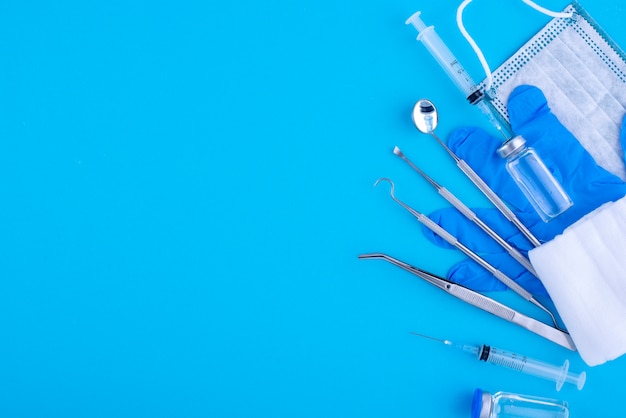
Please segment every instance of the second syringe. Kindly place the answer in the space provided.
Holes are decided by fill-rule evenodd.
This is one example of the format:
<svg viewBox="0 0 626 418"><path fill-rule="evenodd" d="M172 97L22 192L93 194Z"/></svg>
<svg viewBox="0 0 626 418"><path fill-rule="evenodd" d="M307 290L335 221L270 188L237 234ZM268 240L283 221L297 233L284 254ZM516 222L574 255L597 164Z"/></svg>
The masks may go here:
<svg viewBox="0 0 626 418"><path fill-rule="evenodd" d="M448 340L443 340L412 332L411 334L443 343L448 346L456 348L473 356L479 360L488 363L519 371L520 372L556 382L556 388L558 392L565 382L575 384L579 390L583 388L586 378L586 372L578 374L569 371L569 362L567 359L561 367L530 358L526 356L486 345L478 345L456 344Z"/></svg>

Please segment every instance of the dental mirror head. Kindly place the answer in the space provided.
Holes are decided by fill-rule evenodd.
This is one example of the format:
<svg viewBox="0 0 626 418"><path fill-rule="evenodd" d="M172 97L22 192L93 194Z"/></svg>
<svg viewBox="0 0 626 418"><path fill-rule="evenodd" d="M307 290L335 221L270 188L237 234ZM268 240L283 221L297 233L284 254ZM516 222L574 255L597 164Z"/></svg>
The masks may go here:
<svg viewBox="0 0 626 418"><path fill-rule="evenodd" d="M438 123L438 116L437 111L434 105L430 100L422 99L416 102L413 109L412 116L413 121L417 129L421 132L427 134L432 134L436 128Z"/></svg>

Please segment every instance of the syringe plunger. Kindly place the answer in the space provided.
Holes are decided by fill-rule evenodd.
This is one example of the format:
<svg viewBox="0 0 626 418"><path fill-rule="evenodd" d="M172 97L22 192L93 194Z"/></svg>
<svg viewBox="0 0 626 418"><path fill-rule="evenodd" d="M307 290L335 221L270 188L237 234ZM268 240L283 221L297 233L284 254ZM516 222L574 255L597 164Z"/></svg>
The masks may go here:
<svg viewBox="0 0 626 418"><path fill-rule="evenodd" d="M422 11L417 11L404 23L413 25L418 32L417 40L421 41L428 50L452 80L471 102L476 102L482 95L474 82L449 49L444 43L434 30L434 26L427 26L420 17ZM476 95L480 95L477 97L472 97Z"/></svg>
<svg viewBox="0 0 626 418"><path fill-rule="evenodd" d="M569 362L567 359L562 366L557 366L537 360L515 353L492 347L483 345L478 355L479 360L489 363L505 367L538 377L556 382L556 390L559 391L565 382L575 384L579 390L583 388L586 378L586 373L584 372L577 374L569 371Z"/></svg>

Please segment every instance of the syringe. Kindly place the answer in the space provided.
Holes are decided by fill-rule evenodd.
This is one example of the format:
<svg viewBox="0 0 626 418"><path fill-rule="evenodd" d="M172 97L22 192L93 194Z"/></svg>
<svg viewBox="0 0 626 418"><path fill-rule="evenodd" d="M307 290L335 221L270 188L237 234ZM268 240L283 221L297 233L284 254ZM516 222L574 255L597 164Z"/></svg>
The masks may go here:
<svg viewBox="0 0 626 418"><path fill-rule="evenodd" d="M575 384L579 390L583 388L586 378L586 371L578 374L569 371L569 362L567 359L562 366L558 366L539 361L526 356L486 345L477 345L457 344L447 340L442 340L413 332L411 334L437 341L451 347L459 349L473 356L482 361L519 371L523 373L539 377L556 382L556 390L559 391L565 382Z"/></svg>
<svg viewBox="0 0 626 418"><path fill-rule="evenodd" d="M410 16L405 24L412 24L418 32L417 40L421 41L435 59L450 78L465 96L470 104L477 106L490 122L503 136L507 140L512 137L511 129L506 122L501 121L489 102L485 98L484 94L435 31L434 26L427 26L420 18L421 12L419 11Z"/></svg>

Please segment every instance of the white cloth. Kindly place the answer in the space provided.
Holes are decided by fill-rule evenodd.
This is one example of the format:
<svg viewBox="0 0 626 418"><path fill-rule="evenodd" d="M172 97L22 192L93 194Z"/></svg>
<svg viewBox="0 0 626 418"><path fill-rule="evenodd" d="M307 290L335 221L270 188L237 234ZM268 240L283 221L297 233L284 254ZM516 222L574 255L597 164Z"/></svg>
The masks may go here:
<svg viewBox="0 0 626 418"><path fill-rule="evenodd" d="M626 353L626 196L617 201L607 203L584 217L550 241L530 251L529 258L551 297L583 360L591 367L616 358Z"/></svg>

